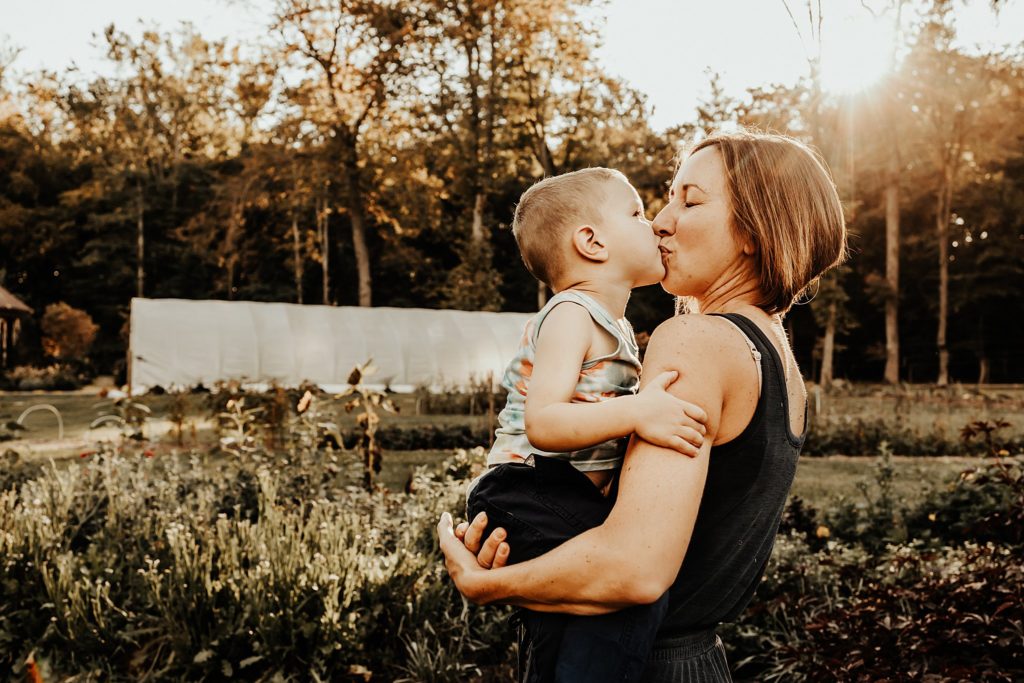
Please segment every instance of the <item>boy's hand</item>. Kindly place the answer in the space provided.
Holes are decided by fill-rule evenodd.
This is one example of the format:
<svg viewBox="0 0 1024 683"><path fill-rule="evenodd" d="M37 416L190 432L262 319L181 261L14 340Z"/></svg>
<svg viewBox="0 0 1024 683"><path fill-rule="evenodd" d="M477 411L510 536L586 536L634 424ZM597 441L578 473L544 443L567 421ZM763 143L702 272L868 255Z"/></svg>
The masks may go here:
<svg viewBox="0 0 1024 683"><path fill-rule="evenodd" d="M678 371L667 371L658 375L636 395L636 418L635 433L646 441L659 446L673 449L687 456L695 457L704 441L706 414L700 407L677 398L668 393L667 389L678 377Z"/></svg>

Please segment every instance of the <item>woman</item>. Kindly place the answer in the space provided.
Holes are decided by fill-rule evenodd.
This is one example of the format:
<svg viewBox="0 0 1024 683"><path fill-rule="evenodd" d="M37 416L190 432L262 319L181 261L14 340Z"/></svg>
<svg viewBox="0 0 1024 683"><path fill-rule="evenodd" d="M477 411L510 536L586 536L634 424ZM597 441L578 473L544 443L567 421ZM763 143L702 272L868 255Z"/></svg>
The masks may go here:
<svg viewBox="0 0 1024 683"><path fill-rule="evenodd" d="M705 409L707 433L699 457L690 459L634 438L622 469L617 500L605 523L528 562L504 567L509 551L499 530L481 544L486 519L455 531L446 513L437 527L450 574L462 593L478 603L503 602L543 611L594 615L654 601L669 589L669 608L644 676L649 681L730 681L723 647L714 627L735 619L747 605L765 569L793 478L805 424L805 391L781 318L803 291L845 256L845 225L838 196L824 165L802 144L786 137L742 132L712 136L696 145L674 176L667 205L653 222L666 266L665 290L692 301L699 313L677 316L660 325L650 340L644 364L644 378L675 369L681 377L670 390Z"/></svg>

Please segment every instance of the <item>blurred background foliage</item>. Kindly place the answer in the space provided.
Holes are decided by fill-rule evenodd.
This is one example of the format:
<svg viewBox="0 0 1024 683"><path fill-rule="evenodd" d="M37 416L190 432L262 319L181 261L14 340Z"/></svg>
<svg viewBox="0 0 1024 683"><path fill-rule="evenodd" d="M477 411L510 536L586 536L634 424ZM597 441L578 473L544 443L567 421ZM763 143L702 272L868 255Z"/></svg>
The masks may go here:
<svg viewBox="0 0 1024 683"><path fill-rule="evenodd" d="M655 131L644 94L606 72L595 57L601 29L591 0L417 0L409 2L277 0L262 46L207 40L195 26L128 33L112 25L98 40L115 75L13 72L18 49L0 45L0 282L38 312L59 301L86 312L100 328L90 355L98 372L112 372L125 354L124 327L130 296L240 299L340 305L380 305L531 311L544 294L521 265L508 225L518 194L542 176L597 164L621 169L637 186L652 218L664 202L666 183L681 145L708 130L740 124L789 133L811 143L829 162L847 209L853 259L789 315L790 330L806 374L827 384L835 377L864 380L1020 382L1024 370L1024 57L1020 47L995 53L965 52L955 46L955 2L890 2L882 14L898 24L891 71L878 84L854 94L830 94L820 79L820 22L798 20L819 4L790 2L795 30L809 48L807 76L794 86L763 85L737 97L725 93L713 72L695 118ZM636 293L628 311L638 331L650 331L673 307L656 286ZM32 320L12 363L42 362L38 320Z"/></svg>

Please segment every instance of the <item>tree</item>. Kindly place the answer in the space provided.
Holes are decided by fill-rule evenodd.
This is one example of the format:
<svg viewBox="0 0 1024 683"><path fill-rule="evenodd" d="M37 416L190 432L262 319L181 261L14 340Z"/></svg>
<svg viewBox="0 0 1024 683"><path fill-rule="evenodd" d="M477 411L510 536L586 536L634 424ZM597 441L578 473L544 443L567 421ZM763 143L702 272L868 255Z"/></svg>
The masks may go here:
<svg viewBox="0 0 1024 683"><path fill-rule="evenodd" d="M384 111L389 100L406 85L410 69L404 58L406 47L419 20L410 4L375 0L278 0L274 9L273 28L281 37L283 54L297 65L312 82L308 119L321 127L330 140L331 152L341 165L340 177L346 214L350 224L358 274L359 305L372 306L372 279L367 234L369 213L363 174L367 160L361 148L367 126Z"/></svg>
<svg viewBox="0 0 1024 683"><path fill-rule="evenodd" d="M934 217L938 267L938 314L936 340L939 364L937 382L941 386L948 385L950 355L947 339L949 304L950 224L956 220L953 216L954 198L965 170L976 168L985 159L987 142L1004 137L992 135L1003 124L1001 116L985 116L986 112L993 112L1003 86L990 64L990 58L964 55L953 47L954 32L951 24L949 2L940 1L935 4L920 31L913 49L907 59L907 67L915 76L919 87L913 94L913 105L924 128L922 140L935 170Z"/></svg>
<svg viewBox="0 0 1024 683"><path fill-rule="evenodd" d="M807 27L802 29L787 0L782 1L804 48L809 71L809 86L806 90L806 97L799 108L810 144L820 151L828 167L834 167L837 159L833 142L837 136L831 139L825 133L825 94L821 84L822 30L824 19L821 0L806 0ZM818 293L811 302L817 324L824 330L821 345L821 361L820 384L827 389L831 386L833 379L835 342L841 321L847 319L842 310L849 297L842 288L838 271L831 271L818 282Z"/></svg>
<svg viewBox="0 0 1024 683"><path fill-rule="evenodd" d="M81 361L89 351L96 337L98 327L86 312L72 307L62 301L46 307L40 324L43 334L42 340L45 352L56 359Z"/></svg>
<svg viewBox="0 0 1024 683"><path fill-rule="evenodd" d="M599 40L598 26L586 16L595 3L591 0L518 0L508 14L510 27L519 38L511 60L514 88L510 93L512 108L510 122L520 134L522 141L531 151L544 176L552 176L575 168L581 151L605 128L615 129L623 119L635 119L645 105L643 97L620 81L603 72L594 54ZM546 287L538 282L538 308L546 302Z"/></svg>

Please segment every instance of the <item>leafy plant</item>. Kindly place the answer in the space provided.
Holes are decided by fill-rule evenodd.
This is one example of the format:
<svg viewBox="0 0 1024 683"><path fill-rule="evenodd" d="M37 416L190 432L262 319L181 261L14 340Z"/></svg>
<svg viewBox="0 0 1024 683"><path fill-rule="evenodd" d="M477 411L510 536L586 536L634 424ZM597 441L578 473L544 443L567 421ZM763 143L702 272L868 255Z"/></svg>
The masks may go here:
<svg viewBox="0 0 1024 683"><path fill-rule="evenodd" d="M99 328L85 311L74 308L63 302L47 305L40 323L43 334L42 342L46 354L56 359L80 361L87 355L96 337Z"/></svg>
<svg viewBox="0 0 1024 683"><path fill-rule="evenodd" d="M377 368L372 363L372 359L352 369L347 381L349 387L335 398L344 401L344 410L348 413L358 410L357 417L358 434L355 446L362 455L364 470L364 486L368 491L373 489L375 476L379 474L381 469L382 453L381 445L376 437L380 419L379 410L394 413L398 412L397 407L385 392L371 388L362 382L377 372Z"/></svg>
<svg viewBox="0 0 1024 683"><path fill-rule="evenodd" d="M125 396L115 399L102 401L92 407L98 410L107 409L89 424L91 429L110 423L116 424L119 428L122 439L141 441L146 438L145 431L146 424L152 415L152 410L148 405L129 396Z"/></svg>

